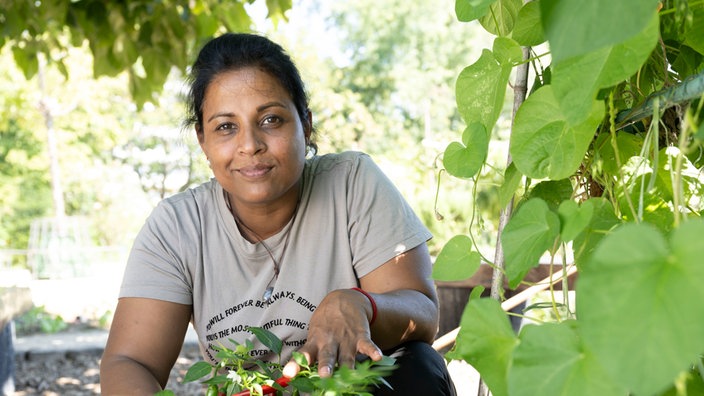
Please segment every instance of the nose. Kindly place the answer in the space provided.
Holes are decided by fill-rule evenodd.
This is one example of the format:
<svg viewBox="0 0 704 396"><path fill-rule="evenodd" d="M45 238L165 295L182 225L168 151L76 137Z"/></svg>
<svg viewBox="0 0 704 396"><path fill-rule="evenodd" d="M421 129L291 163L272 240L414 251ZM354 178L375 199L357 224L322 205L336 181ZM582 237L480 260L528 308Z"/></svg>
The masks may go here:
<svg viewBox="0 0 704 396"><path fill-rule="evenodd" d="M266 148L266 145L263 139L263 133L259 130L257 126L248 125L241 128L237 141L238 147L238 151L240 154L253 155L258 153Z"/></svg>

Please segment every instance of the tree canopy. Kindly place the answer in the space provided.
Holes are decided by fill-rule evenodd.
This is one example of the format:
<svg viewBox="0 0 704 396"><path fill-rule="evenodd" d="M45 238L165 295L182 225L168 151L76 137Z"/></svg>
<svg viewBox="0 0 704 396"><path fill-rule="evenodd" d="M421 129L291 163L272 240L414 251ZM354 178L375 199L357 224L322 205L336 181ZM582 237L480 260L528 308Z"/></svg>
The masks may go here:
<svg viewBox="0 0 704 396"><path fill-rule="evenodd" d="M93 57L93 77L115 76L124 71L128 71L130 92L139 107L154 98L153 94L161 91L172 68L185 71L194 49L221 30L250 31L253 23L248 10L256 0L224 1L206 0L168 0L164 1L140 0L125 2L108 2L100 0L73 1L69 0L2 0L0 8L0 48L10 44L16 62L28 80L39 72L40 56L68 77L68 71L65 62L68 47L81 47L87 42ZM269 18L277 22L285 17L285 11L291 8L291 0L265 0Z"/></svg>

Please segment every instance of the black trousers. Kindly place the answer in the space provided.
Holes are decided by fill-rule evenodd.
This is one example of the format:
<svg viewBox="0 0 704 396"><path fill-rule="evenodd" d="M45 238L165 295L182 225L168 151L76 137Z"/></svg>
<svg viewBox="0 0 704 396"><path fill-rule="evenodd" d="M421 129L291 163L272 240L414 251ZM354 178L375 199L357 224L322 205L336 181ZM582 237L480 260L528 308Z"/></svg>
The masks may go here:
<svg viewBox="0 0 704 396"><path fill-rule="evenodd" d="M424 342L413 341L403 344L396 348L383 352L388 356L394 357L398 367L388 376L384 378L390 384L393 390L383 385L373 391L374 396L387 396L391 395L398 396L402 395L407 396L421 395L426 396L456 396L456 391L443 357L428 344Z"/></svg>

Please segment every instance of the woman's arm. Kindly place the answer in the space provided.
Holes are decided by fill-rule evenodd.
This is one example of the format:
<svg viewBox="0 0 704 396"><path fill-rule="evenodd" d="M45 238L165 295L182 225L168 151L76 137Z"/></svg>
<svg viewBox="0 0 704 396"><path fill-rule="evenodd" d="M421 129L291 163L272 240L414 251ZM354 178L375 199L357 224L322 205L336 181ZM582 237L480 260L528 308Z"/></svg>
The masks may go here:
<svg viewBox="0 0 704 396"><path fill-rule="evenodd" d="M432 343L438 330L438 301L432 276L432 265L426 244L423 244L396 257L360 279L361 288L371 294L377 305L377 318L371 328L372 340L383 350L395 347L406 341L417 340ZM365 296L361 303L371 305Z"/></svg>
<svg viewBox="0 0 704 396"><path fill-rule="evenodd" d="M121 298L118 303L105 350L101 362L100 371L101 391L103 395L152 395L166 385L171 370L180 352L191 315L191 306L144 298Z"/></svg>
<svg viewBox="0 0 704 396"><path fill-rule="evenodd" d="M372 317L372 306L366 296L358 291L347 289L336 290L328 294L319 305L311 319L307 342L299 351L305 355L309 362L318 362L320 376L329 376L336 363L352 366L358 353L365 354L375 361L382 358L381 350L389 349L407 341L416 340L432 342L436 334L438 325L438 306L436 292L431 278L432 266L426 244L421 245L394 258L360 279L360 286L374 298L377 308L377 317L370 329L369 321ZM286 376L290 377L298 373L298 365L290 362L283 371Z"/></svg>

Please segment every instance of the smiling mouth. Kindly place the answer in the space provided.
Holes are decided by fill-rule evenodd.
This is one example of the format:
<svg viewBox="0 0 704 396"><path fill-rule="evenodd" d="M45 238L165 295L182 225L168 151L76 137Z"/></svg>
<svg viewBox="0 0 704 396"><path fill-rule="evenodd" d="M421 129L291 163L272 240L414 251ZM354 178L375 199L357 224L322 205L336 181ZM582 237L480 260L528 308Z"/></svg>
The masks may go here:
<svg viewBox="0 0 704 396"><path fill-rule="evenodd" d="M260 177L268 173L272 168L271 166L258 165L254 166L239 168L238 171L240 174L248 178L255 178Z"/></svg>

